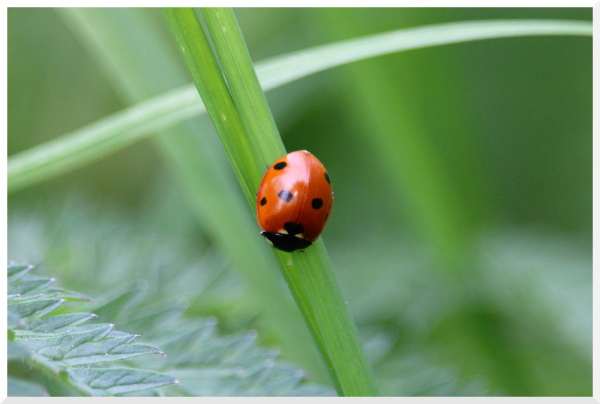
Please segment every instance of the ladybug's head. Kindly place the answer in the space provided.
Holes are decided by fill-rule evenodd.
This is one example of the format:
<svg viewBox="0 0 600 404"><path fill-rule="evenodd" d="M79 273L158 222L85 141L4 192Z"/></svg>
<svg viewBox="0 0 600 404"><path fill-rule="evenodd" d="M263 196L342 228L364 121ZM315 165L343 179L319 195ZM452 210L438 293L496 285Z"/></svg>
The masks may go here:
<svg viewBox="0 0 600 404"><path fill-rule="evenodd" d="M259 233L266 238L268 242L272 244L276 248L283 251L287 252L291 252L309 247L313 243L309 241L289 234L276 233L263 231L264 232Z"/></svg>

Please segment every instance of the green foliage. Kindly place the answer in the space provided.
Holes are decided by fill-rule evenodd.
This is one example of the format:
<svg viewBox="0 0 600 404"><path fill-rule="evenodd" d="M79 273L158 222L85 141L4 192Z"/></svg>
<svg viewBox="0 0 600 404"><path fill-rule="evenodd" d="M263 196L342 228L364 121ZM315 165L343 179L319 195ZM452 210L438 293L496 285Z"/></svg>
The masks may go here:
<svg viewBox="0 0 600 404"><path fill-rule="evenodd" d="M215 50L214 55L193 9L178 9L166 8L165 15L188 67L220 136L227 150L241 149L242 153L228 153L233 166L248 165L259 171L266 164L286 153L264 94L260 86L241 32L231 9L203 9L207 30ZM322 239L318 239L309 250L288 254L272 249L280 268L328 367L339 394L346 396L369 396L380 395L377 383L338 285ZM235 169L249 204L253 206L254 195L259 183L254 171Z"/></svg>
<svg viewBox="0 0 600 404"><path fill-rule="evenodd" d="M572 387L579 382L583 388L591 379L591 316L591 257L586 256L584 244L532 229L500 230L491 228L479 236L475 251L480 275L473 274L468 282L447 278L432 266L428 250L407 240L401 244L361 240L360 245L334 246L333 260L343 267L339 280L360 333L367 354L373 365L384 395L471 395L506 394L510 391L534 391L545 388L530 377L560 366L556 374ZM160 395L193 395L195 388L207 394L296 394L306 390L332 394L333 390L314 385L314 375L297 367L284 378L279 372L252 386L252 377L259 378L290 362L290 358L271 345L279 345L243 279L226 259L190 228L188 216L172 217L171 212L183 203L174 191L165 193L140 215L117 206L99 207L89 198L71 198L66 201L49 201L45 211L31 209L11 212L8 230L10 255L26 261L28 255L44 256L45 264L36 271L50 271L73 288L83 290L97 302L77 311L90 311L119 325L119 330L142 336L144 343L162 348L167 358L141 357L128 365L155 370L176 377L182 385L161 388ZM282 377L282 390L261 390L277 384L277 377ZM63 324L80 321L76 311ZM478 340L478 336L488 343L495 341L492 351ZM303 377L291 393L291 385L301 372ZM359 246L370 249L372 256L362 255ZM364 271L368 266L382 268L377 271ZM79 274L82 267L88 268L85 277ZM483 332L494 324L494 333Z"/></svg>
<svg viewBox="0 0 600 404"><path fill-rule="evenodd" d="M29 349L43 349L46 355L61 356L70 366L70 375L83 383L98 376L91 389L105 389L107 394L137 395L136 386L122 385L123 381L144 376L144 388L153 390L151 395L188 396L291 396L306 395L335 396L333 389L308 382L311 374L286 360L279 359L281 349L257 344L258 332L247 328L247 320L242 320L242 326L228 326L233 331L225 336L219 332L217 318L185 315L188 310L200 311L204 296L225 294L238 299L241 292L230 274L223 274L222 261L209 253L205 254L202 261L187 268L180 268L186 253L165 256L165 251L186 250L175 235L168 249L153 232L141 231L139 226L129 223L130 232L116 234L111 239L100 236L124 221L105 211L111 221L95 222L89 209L63 207L70 212L72 219L69 227L42 225L45 230L37 239L47 239L46 230L53 234L55 250L44 251L44 255L54 262L65 259L59 252L65 247L74 255L66 258L66 262L73 262L79 251L86 250L99 260L88 262L91 276L98 275L97 283L111 290L84 307L96 314L72 312L32 319L21 319L23 330L15 331L17 338L43 334L50 339L30 342ZM98 251L110 251L116 261L137 260L137 264L128 272L118 271L103 279L108 272L104 266L120 265L101 255ZM111 360L121 359L131 367L126 369L116 368L114 374L103 368L91 369L83 364L106 359ZM158 382L153 372L145 375L141 369L150 369L158 375L168 374L181 384L155 391L153 384ZM243 305L239 314L235 310L225 313L226 323L234 324L236 317L253 317L254 308ZM74 245L72 237L90 226L98 231L89 235L89 244ZM158 345L167 356L158 361L136 356ZM63 355L60 342L74 335L79 344L76 351ZM114 330L110 324L92 324L97 317L114 319L132 334ZM22 266L20 270L9 267L12 279L19 278L25 282L30 266ZM131 281L131 273L144 278L161 278L161 282ZM24 224L18 220L11 225L13 235ZM118 384L111 383L127 371L132 372ZM146 344L131 342L140 333ZM155 268L164 268L164 274L152 273ZM13 356L22 356L23 352L14 350ZM67 345L73 345L73 339L67 339ZM140 236L137 244L129 244ZM169 270L179 266L177 273ZM81 282L89 288L91 282ZM12 251L19 251L13 243ZM18 285L18 280L9 285ZM19 339L19 348L24 346Z"/></svg>
<svg viewBox="0 0 600 404"><path fill-rule="evenodd" d="M252 330L221 336L217 330L217 321L216 317L200 318L189 318L184 315L185 310L178 301L164 301L159 304L146 304L139 302L147 299L140 298L138 286L132 285L131 289L126 289L105 304L100 310L108 310L127 324L141 330L146 340L161 346L167 354L166 361L156 369L174 376L180 381L181 386L167 390L167 395L184 396L294 396L309 393L313 395L326 396L334 394L331 389L307 383L308 373L291 364L277 359L279 348L265 348L256 346L257 331ZM151 368L152 363L143 363Z"/></svg>
<svg viewBox="0 0 600 404"><path fill-rule="evenodd" d="M114 324L82 324L98 316L90 313L51 314L67 301L92 301L88 296L60 289L49 289L55 279L39 277L29 274L33 267L8 263L8 312L11 319L9 326L10 339L9 344L9 361L24 359L33 367L52 375L55 379L83 395L97 396L130 393L176 383L176 378L153 371L128 368L94 368L89 365L103 365L107 363L152 354L164 354L161 350L153 346L136 342L137 335L114 331ZM16 379L9 379L9 393L16 395L39 395L45 392L34 384L19 380L11 387L10 382Z"/></svg>
<svg viewBox="0 0 600 404"><path fill-rule="evenodd" d="M160 129L164 129L197 115L205 113L206 109L197 95L193 85L186 85L116 113L51 141L10 157L8 167L8 191L12 192L78 168L122 149ZM540 21L506 20L508 21L464 22L402 30L329 44L276 57L256 64L256 73L264 90L269 90L321 71L360 60L390 53L438 45L493 38L535 35L591 35L591 24L579 21ZM254 168L248 167L242 172L246 175ZM227 149L230 154L236 154L233 150Z"/></svg>
<svg viewBox="0 0 600 404"><path fill-rule="evenodd" d="M256 237L257 227L249 206L245 203L222 145L212 131L210 120L205 119L193 119L161 131L151 139L159 157L183 191L183 196L197 219L244 276L271 324L274 332L280 335L278 343L291 360L309 370L319 381L328 382L327 372L308 330L287 291L280 287L281 279L264 241ZM150 9L61 9L60 14L76 36L92 55L117 93L128 103L136 103L188 82L189 76L175 46L163 17L159 14L161 26L157 24ZM169 36L163 39L160 30L162 25ZM149 54L152 60L152 69L148 68ZM147 38L157 38L153 42Z"/></svg>
<svg viewBox="0 0 600 404"><path fill-rule="evenodd" d="M592 396L592 10L579 8L454 8L334 9L246 8L234 10L253 60L257 73L287 150L311 150L325 163L335 183L336 209L324 235L337 277L383 395L426 395ZM309 391L331 394L326 370L263 240L222 146L203 110L160 9L8 9L8 138L9 162L8 252L12 260L37 264L35 275L58 278L74 299L92 295L97 303L67 300L43 318L67 316L52 327L86 327L110 321L119 325L114 337L142 334L139 341L162 348L167 356L147 355L119 361L119 367L157 371L176 377L183 383L119 395L179 395L202 394L299 394ZM56 377L30 365L33 352L15 341L16 332L8 331L9 394L66 396L78 394ZM47 310L70 294L53 283L43 291L50 296L22 311ZM204 352L192 363L176 348L178 343ZM201 331L210 334L208 353L192 343ZM68 368L109 369L117 361ZM9 312L8 327L19 328L20 317ZM87 197L61 200L73 190ZM48 281L32 278L30 285L44 286ZM564 27L586 37L567 37ZM498 39L480 40L493 31ZM523 32L534 23L536 34Z"/></svg>
<svg viewBox="0 0 600 404"><path fill-rule="evenodd" d="M160 371L128 367L103 367L108 362L123 361L151 354L165 354L155 346L136 342L138 336L114 330L114 324L86 324L99 316L88 313L50 314L67 300L92 300L81 294L74 298L58 292L44 294L54 279L35 277L27 273L34 267L9 265L9 292L19 291L23 294L9 296L8 312L19 319L9 327L15 341L8 341L9 361L25 360L34 368L42 370L81 395L129 395L171 384L182 384L168 391L168 395L199 396L270 396L333 395L332 389L307 383L307 373L292 364L277 359L279 352L278 348L266 349L255 346L256 330L221 337L216 329L217 322L215 318L193 320L182 317L184 311L178 303L165 301L158 304L140 305L140 290L135 283L115 293L94 310L103 317L110 314L144 334L144 339L162 347L170 354L159 364L155 361L143 362L144 367L154 368ZM31 396L46 394L44 388L26 380L9 378L10 394ZM132 366L139 366L139 362L131 362ZM56 295L62 299L50 299Z"/></svg>

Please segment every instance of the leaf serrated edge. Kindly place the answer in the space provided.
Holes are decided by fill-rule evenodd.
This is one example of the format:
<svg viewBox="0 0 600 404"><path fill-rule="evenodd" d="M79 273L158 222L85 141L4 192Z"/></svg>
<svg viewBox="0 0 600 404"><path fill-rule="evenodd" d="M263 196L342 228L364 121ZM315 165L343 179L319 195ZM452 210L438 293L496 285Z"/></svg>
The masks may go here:
<svg viewBox="0 0 600 404"><path fill-rule="evenodd" d="M131 370L138 371L149 372L153 374L167 377L172 379L173 381L169 383L163 383L156 386L147 387L147 388L133 390L129 392L115 393L107 393L114 395L122 394L126 394L132 392L137 392L141 391L150 390L159 387L173 384L180 385L180 383L178 379L165 373L150 369L135 368L121 367L113 367L104 369L100 368L93 368L93 370L104 370L108 371L113 370L125 370L129 371ZM71 367L70 370L75 371L83 368L75 367ZM95 390L99 390L105 392L107 390L97 389L92 388L94 387L89 387ZM73 377L78 377L77 375L73 375Z"/></svg>

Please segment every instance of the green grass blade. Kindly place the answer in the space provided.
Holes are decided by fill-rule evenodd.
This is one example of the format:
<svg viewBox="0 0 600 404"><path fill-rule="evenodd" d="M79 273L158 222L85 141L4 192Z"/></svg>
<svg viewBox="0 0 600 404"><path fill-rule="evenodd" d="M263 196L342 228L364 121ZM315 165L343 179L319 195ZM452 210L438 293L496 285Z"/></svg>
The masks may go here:
<svg viewBox="0 0 600 404"><path fill-rule="evenodd" d="M276 87L321 71L365 59L397 52L458 43L489 39L526 36L555 35L592 36L592 23L585 21L553 20L491 20L444 23L405 29L362 37L319 46L272 58L257 64L257 73L264 88Z"/></svg>
<svg viewBox="0 0 600 404"><path fill-rule="evenodd" d="M256 157L264 173L264 167L284 155L286 151L257 76L244 40L232 10L227 8L203 8L202 13L222 69L230 89L232 97L250 141L253 153ZM257 190L259 184L254 184ZM253 197L251 202L255 202Z"/></svg>
<svg viewBox="0 0 600 404"><path fill-rule="evenodd" d="M212 131L208 116L204 115L201 119L188 120L168 129L159 131L152 139L157 152L182 190L192 211L205 231L213 236L219 248L245 278L251 292L259 303L266 322L266 327L279 344L285 357L309 371L315 381L329 383L328 373L297 308L285 289L281 287L282 281L266 247L257 234L259 230L255 219L248 215L249 208L235 183L227 156L222 151L222 144ZM115 88L127 102L135 102L162 93L167 88L174 88L189 80L189 76L160 10L142 9L61 9L65 19ZM195 98L199 99L197 90L192 88Z"/></svg>
<svg viewBox="0 0 600 404"><path fill-rule="evenodd" d="M159 130L167 128L204 112L204 106L198 102L197 94L177 89L173 91L110 115L84 127L10 157L8 167L8 193L12 192L74 170L120 150Z"/></svg>
<svg viewBox="0 0 600 404"><path fill-rule="evenodd" d="M223 82L221 86L212 86L223 90L211 92L208 85L201 83L196 84L206 104L235 103L245 133L231 134L223 130L222 137L227 141L247 135L256 163L270 162L286 153L256 75L236 20L231 9L209 9L203 10L209 32L229 86L230 94L225 85L222 77L218 78L218 63L209 59L214 56L193 9L165 9L165 15L178 42L193 78L200 81L210 77ZM291 254L274 251L283 273L329 367L339 394L349 396L370 396L379 394L372 369L366 358L355 327L336 281L322 241L304 253L298 252ZM251 189L257 189L259 184L255 183L246 185ZM219 119L219 110L210 115ZM187 52L191 48L199 52ZM253 204L254 198L250 198L249 203ZM256 168L265 171L262 166Z"/></svg>
<svg viewBox="0 0 600 404"><path fill-rule="evenodd" d="M8 161L8 193L71 171L113 153L158 130L169 127L189 118L206 112L193 85L186 85L109 116L75 131L10 157ZM401 30L319 46L273 58L256 64L256 72L262 87L266 91L318 72L355 61L401 51L455 43L487 39L523 36L548 35L569 35L592 36L592 24L584 21L538 20L499 20L495 21L477 21L441 24Z"/></svg>
<svg viewBox="0 0 600 404"><path fill-rule="evenodd" d="M220 71L217 60L213 57L212 50L205 36L200 34L192 38L182 30L175 30L174 27L189 27L195 31L202 33L202 28L192 9L187 9L186 12L172 9L165 8L164 11L199 93L223 143L248 201L254 201L258 181L259 183L262 176L258 168L243 126L224 79Z"/></svg>
<svg viewBox="0 0 600 404"><path fill-rule="evenodd" d="M329 367L339 394L343 396L373 396L379 394L378 387L372 368L365 354L354 323L343 298L322 239L318 239L314 246L303 252L298 251L291 254L272 249L283 273ZM242 34L231 8L202 8L202 14L236 107L258 163L263 167L286 153L284 146L255 71Z"/></svg>

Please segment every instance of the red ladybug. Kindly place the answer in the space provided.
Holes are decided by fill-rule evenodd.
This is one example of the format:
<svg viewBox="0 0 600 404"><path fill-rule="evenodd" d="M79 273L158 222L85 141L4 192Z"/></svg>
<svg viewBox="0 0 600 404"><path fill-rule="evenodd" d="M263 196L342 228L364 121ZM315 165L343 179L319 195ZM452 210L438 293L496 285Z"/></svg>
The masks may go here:
<svg viewBox="0 0 600 404"><path fill-rule="evenodd" d="M319 236L323 230L330 216L333 204L333 193L328 173L318 159L307 151L296 151L283 156L272 165L265 174L261 182L257 195L256 208L259 225L264 231L260 233L276 248L283 251L290 252L310 246Z"/></svg>

